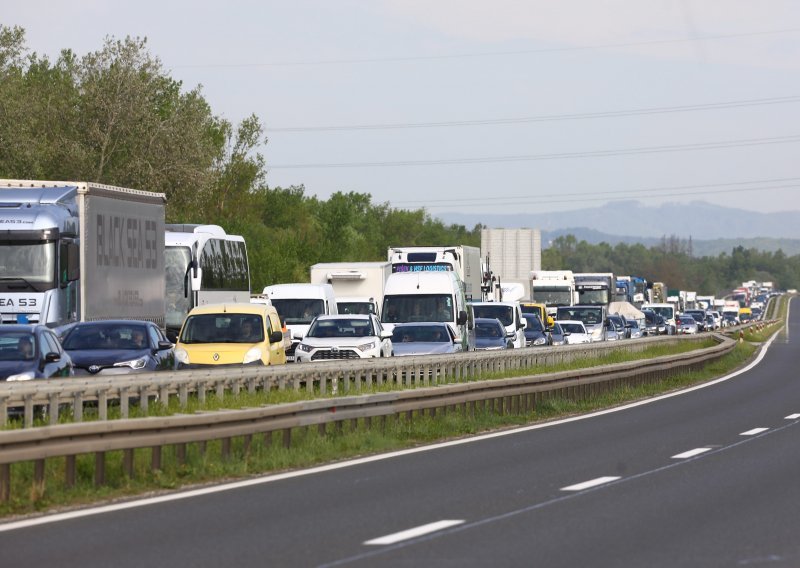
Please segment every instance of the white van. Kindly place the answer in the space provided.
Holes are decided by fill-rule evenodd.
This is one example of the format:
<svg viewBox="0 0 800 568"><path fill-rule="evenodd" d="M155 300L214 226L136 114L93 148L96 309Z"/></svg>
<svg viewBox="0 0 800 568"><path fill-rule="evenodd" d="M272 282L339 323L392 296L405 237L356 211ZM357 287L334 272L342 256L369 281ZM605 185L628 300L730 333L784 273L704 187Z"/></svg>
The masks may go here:
<svg viewBox="0 0 800 568"><path fill-rule="evenodd" d="M391 274L387 280L384 293L384 300L381 312L381 322L387 330L392 330L397 323L421 322L444 322L452 326L457 342L461 344L464 351L474 350L474 330L472 324L471 310L466 302L463 285L454 270L440 272L400 272Z"/></svg>
<svg viewBox="0 0 800 568"><path fill-rule="evenodd" d="M291 283L268 286L264 288L263 293L275 308L291 336L291 345L286 352L288 362L295 362L295 349L303 338L314 318L319 315L339 314L333 288L330 284Z"/></svg>
<svg viewBox="0 0 800 568"><path fill-rule="evenodd" d="M677 332L677 328L675 318L676 312L674 303L643 303L640 310L650 310L663 317L667 326L668 334L672 335Z"/></svg>
<svg viewBox="0 0 800 568"><path fill-rule="evenodd" d="M504 326L506 330L506 340L515 348L523 348L526 344L524 330L527 324L526 320L522 316L520 304L518 301L512 302L500 301L502 302L474 302L471 304L474 318L494 318L499 320Z"/></svg>

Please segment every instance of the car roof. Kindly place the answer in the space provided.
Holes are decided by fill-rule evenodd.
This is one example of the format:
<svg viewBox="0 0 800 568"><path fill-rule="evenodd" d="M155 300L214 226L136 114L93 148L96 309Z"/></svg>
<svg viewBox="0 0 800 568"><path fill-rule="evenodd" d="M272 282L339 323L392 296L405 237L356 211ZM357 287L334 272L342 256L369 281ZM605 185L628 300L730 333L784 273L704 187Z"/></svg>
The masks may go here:
<svg viewBox="0 0 800 568"><path fill-rule="evenodd" d="M476 323L496 323L502 326L503 324L496 318L475 318L474 321Z"/></svg>
<svg viewBox="0 0 800 568"><path fill-rule="evenodd" d="M356 320L360 319L367 320L371 319L372 314L327 314L317 316L316 320Z"/></svg>
<svg viewBox="0 0 800 568"><path fill-rule="evenodd" d="M394 325L394 329L405 327L417 327L421 326L430 327L437 327L448 326L447 322L404 322L402 323L398 323Z"/></svg>
<svg viewBox="0 0 800 568"><path fill-rule="evenodd" d="M43 329L47 329L47 327L43 325L37 324L6 324L1 326L0 325L0 329L3 332L13 333L17 334L23 332L27 332L32 333L35 331Z"/></svg>
<svg viewBox="0 0 800 568"><path fill-rule="evenodd" d="M232 313L230 314L253 314L262 315L270 313L276 309L273 306L265 304L243 303L225 303L223 304L209 304L195 307L190 311L189 316L196 315Z"/></svg>
<svg viewBox="0 0 800 568"><path fill-rule="evenodd" d="M562 325L565 324L579 324L585 327L584 323L582 321L578 320L556 320L556 323L558 323Z"/></svg>

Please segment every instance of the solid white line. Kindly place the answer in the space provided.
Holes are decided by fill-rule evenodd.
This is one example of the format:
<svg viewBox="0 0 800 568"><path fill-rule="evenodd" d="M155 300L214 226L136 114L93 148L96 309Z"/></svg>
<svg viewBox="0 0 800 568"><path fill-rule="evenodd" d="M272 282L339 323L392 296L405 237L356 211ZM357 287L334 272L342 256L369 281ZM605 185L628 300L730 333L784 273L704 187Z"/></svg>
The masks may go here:
<svg viewBox="0 0 800 568"><path fill-rule="evenodd" d="M0 532L4 532L46 524L134 508L175 501L253 486L336 470L408 455L487 440L560 425L622 411L678 396L727 381L749 371L760 363L777 335L774 334L751 363L735 372L712 381L663 395L592 413L514 429L495 432L483 435L382 454L301 470L262 476L251 479L174 493L148 498L26 519L19 521L0 524Z"/></svg>
<svg viewBox="0 0 800 568"><path fill-rule="evenodd" d="M788 416L785 417L786 420L795 420L799 418L800 418L800 413L795 413L797 414L792 414Z"/></svg>
<svg viewBox="0 0 800 568"><path fill-rule="evenodd" d="M711 450L712 448L703 447L705 448L698 448L691 450L672 456L672 459L684 459L693 457L701 454Z"/></svg>
<svg viewBox="0 0 800 568"><path fill-rule="evenodd" d="M620 479L620 477L609 476L605 476L577 484L561 488L562 491L582 491L582 490L601 485Z"/></svg>
<svg viewBox="0 0 800 568"><path fill-rule="evenodd" d="M365 545L387 545L414 538L464 523L464 520L442 520L392 534L377 538L364 542Z"/></svg>
<svg viewBox="0 0 800 568"><path fill-rule="evenodd" d="M742 436L750 436L759 434L768 430L770 429L768 428L755 428L750 430L749 430L740 434Z"/></svg>

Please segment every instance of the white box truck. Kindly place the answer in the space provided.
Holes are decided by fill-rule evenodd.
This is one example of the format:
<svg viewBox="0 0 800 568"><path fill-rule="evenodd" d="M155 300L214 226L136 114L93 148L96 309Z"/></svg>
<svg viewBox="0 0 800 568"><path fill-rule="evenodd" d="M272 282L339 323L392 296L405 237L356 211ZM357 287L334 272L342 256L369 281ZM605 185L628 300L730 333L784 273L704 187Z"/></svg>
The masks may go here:
<svg viewBox="0 0 800 568"><path fill-rule="evenodd" d="M386 281L391 273L391 264L387 261L379 262L357 262L319 263L310 267L310 283L315 284L329 284L333 287L339 314L349 314L374 313L379 316L384 294Z"/></svg>
<svg viewBox="0 0 800 568"><path fill-rule="evenodd" d="M291 283L268 286L263 289L263 294L275 308L291 337L291 346L286 349L287 362L295 362L295 350L306 334L311 323L316 316L321 315L339 314L333 289L331 284Z"/></svg>
<svg viewBox="0 0 800 568"><path fill-rule="evenodd" d="M481 285L483 278L480 251L478 247L457 245L455 246L409 247L389 247L388 252L388 260L392 266L392 273L454 271L463 284L465 294L467 301L480 301L482 297Z"/></svg>
<svg viewBox="0 0 800 568"><path fill-rule="evenodd" d="M381 316L381 322L386 330L393 331L395 324L413 322L444 322L449 324L453 329L457 342L461 343L463 351L474 350L474 330L472 329L470 313L460 281L454 271L436 272L394 273L387 279Z"/></svg>
<svg viewBox="0 0 800 568"><path fill-rule="evenodd" d="M117 187L90 182L23 180L2 179L0 183L0 311L3 323L16 322L39 323L54 327L72 322L122 318L153 321L163 328L165 324L164 232L166 199L164 194Z"/></svg>
<svg viewBox="0 0 800 568"><path fill-rule="evenodd" d="M576 290L575 285L575 278L573 272L569 270L547 271L530 271L530 298L532 302L546 305L548 315L555 316L558 308L575 305Z"/></svg>

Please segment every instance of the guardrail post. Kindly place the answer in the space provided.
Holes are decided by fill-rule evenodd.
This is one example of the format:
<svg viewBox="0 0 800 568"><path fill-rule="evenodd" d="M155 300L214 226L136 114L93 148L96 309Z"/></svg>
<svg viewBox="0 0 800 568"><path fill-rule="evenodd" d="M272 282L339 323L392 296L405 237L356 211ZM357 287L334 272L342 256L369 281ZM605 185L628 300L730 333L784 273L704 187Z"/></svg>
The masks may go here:
<svg viewBox="0 0 800 568"><path fill-rule="evenodd" d="M222 439L221 444L221 458L225 461L230 460L231 448L231 438L227 437Z"/></svg>
<svg viewBox="0 0 800 568"><path fill-rule="evenodd" d="M284 448L289 449L291 445L291 428L287 428L283 430L283 444Z"/></svg>
<svg viewBox="0 0 800 568"><path fill-rule="evenodd" d="M129 479L133 479L135 474L134 459L135 454L133 449L127 449L123 451L123 472Z"/></svg>
<svg viewBox="0 0 800 568"><path fill-rule="evenodd" d="M162 470L162 446L152 446L151 463L151 471L155 472Z"/></svg>
<svg viewBox="0 0 800 568"><path fill-rule="evenodd" d="M185 465L186 461L186 456L187 446L185 443L175 444L175 452L177 464L181 466Z"/></svg>
<svg viewBox="0 0 800 568"><path fill-rule="evenodd" d="M65 457L65 485L68 489L74 487L76 480L76 459L75 455L69 455Z"/></svg>
<svg viewBox="0 0 800 568"><path fill-rule="evenodd" d="M203 406L206 402L206 389L207 385L205 380L201 380L196 385L196 389L198 401Z"/></svg>
<svg viewBox="0 0 800 568"><path fill-rule="evenodd" d="M95 485L99 487L105 484L105 452L95 452Z"/></svg>
<svg viewBox="0 0 800 568"><path fill-rule="evenodd" d="M4 397L0 397L0 427L5 427L8 422L8 416L7 399Z"/></svg>
<svg viewBox="0 0 800 568"><path fill-rule="evenodd" d="M34 461L34 491L36 495L40 497L43 495L45 486L45 459L38 459Z"/></svg>
<svg viewBox="0 0 800 568"><path fill-rule="evenodd" d="M24 428L31 428L33 425L33 413L34 415L33 406L33 394L26 394L24 400Z"/></svg>
<svg viewBox="0 0 800 568"><path fill-rule="evenodd" d="M59 393L51 393L48 397L48 406L49 424L54 425L58 423L59 415Z"/></svg>
<svg viewBox="0 0 800 568"><path fill-rule="evenodd" d="M186 384L183 383L178 386L178 393L179 405L181 409L185 409L188 404L188 389Z"/></svg>
<svg viewBox="0 0 800 568"><path fill-rule="evenodd" d="M216 381L215 390L216 397L218 402L222 403L224 399L225 384L225 380L221 379Z"/></svg>
<svg viewBox="0 0 800 568"><path fill-rule="evenodd" d="M119 396L120 398L120 407L121 417L126 420L129 416L129 400L128 387L121 387Z"/></svg>
<svg viewBox="0 0 800 568"><path fill-rule="evenodd" d="M10 464L5 463L0 465L0 502L8 502L10 499L11 473L11 469Z"/></svg>
<svg viewBox="0 0 800 568"><path fill-rule="evenodd" d="M108 420L108 398L106 389L102 389L97 392L98 417L102 421Z"/></svg>
<svg viewBox="0 0 800 568"><path fill-rule="evenodd" d="M145 415L148 413L149 401L149 396L147 386L142 386L139 390L139 405L140 409Z"/></svg>

